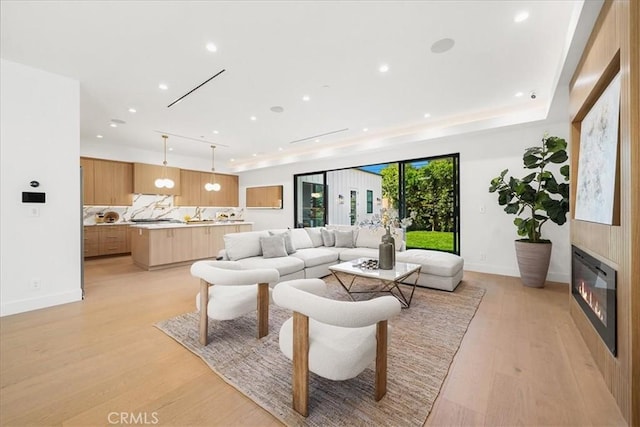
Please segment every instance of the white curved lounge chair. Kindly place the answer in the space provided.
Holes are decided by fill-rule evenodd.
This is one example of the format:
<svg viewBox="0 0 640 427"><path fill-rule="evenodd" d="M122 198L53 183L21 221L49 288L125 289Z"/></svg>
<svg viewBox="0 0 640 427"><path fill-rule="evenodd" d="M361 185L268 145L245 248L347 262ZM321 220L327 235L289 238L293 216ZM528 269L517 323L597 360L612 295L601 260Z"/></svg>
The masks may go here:
<svg viewBox="0 0 640 427"><path fill-rule="evenodd" d="M293 310L293 317L284 322L280 330L279 343L281 351L292 361L293 367L292 383L294 409L304 416L308 416L308 393L309 371L328 379L339 381L356 377L376 360L376 376L375 399L380 400L386 393L387 363L387 320L401 312L401 303L394 296L385 296L366 301L353 302L332 300L321 296L326 291L326 284L320 279L300 279L278 283L273 291L273 301L280 306Z"/></svg>
<svg viewBox="0 0 640 427"><path fill-rule="evenodd" d="M207 334L208 318L219 320L230 320L257 310L258 324L258 339L268 334L268 319L270 294L269 283L276 283L279 279L279 272L275 269L263 269L243 270L239 263L232 261L198 261L191 266L191 274L200 278L201 288L196 297L196 306L200 313L200 342L203 346L208 344Z"/></svg>

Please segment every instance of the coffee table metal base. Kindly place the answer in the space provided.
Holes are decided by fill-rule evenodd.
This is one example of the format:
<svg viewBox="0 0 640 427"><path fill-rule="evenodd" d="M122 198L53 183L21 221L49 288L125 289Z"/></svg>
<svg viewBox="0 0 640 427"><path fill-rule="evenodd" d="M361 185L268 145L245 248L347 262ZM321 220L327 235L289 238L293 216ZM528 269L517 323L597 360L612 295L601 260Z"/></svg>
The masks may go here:
<svg viewBox="0 0 640 427"><path fill-rule="evenodd" d="M415 291L421 267L418 265L405 274L397 276L392 280L379 277L373 277L364 271L360 274L356 271L344 271L332 268L340 265L329 267L330 271L340 284L346 291L352 301L357 301L353 298L355 294L362 294L385 293L391 294L399 300L403 308L409 308ZM356 283L357 279L366 279L378 281L380 283L375 289L363 289L363 287ZM415 279L413 284L406 284L401 282L415 273ZM400 283L411 287L411 293L406 295L400 287Z"/></svg>

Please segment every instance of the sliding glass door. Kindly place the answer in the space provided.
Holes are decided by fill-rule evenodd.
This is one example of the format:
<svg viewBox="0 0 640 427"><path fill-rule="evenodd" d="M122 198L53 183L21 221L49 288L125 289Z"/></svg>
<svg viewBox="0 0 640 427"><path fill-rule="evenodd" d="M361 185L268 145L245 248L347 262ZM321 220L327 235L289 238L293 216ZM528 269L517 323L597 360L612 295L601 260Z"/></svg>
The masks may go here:
<svg viewBox="0 0 640 427"><path fill-rule="evenodd" d="M459 196L458 179L458 155L450 155L443 157L409 161L400 163L399 183L401 190L399 194L400 211L402 216L407 216L412 212L417 213L413 223L406 231L406 243L408 248L434 249L450 252L459 253L459 226L458 203Z"/></svg>
<svg viewBox="0 0 640 427"><path fill-rule="evenodd" d="M459 154L449 154L442 156L409 160L300 175L294 176L295 196L295 215L297 227L309 227L327 225L354 225L373 220L385 207L396 210L400 218L408 217L413 211L416 215L412 225L406 229L406 243L408 248L432 249L460 254L459 181Z"/></svg>
<svg viewBox="0 0 640 427"><path fill-rule="evenodd" d="M295 206L296 227L312 227L323 226L327 224L326 217L326 196L325 173L318 173L295 176L294 185L296 198L294 206Z"/></svg>

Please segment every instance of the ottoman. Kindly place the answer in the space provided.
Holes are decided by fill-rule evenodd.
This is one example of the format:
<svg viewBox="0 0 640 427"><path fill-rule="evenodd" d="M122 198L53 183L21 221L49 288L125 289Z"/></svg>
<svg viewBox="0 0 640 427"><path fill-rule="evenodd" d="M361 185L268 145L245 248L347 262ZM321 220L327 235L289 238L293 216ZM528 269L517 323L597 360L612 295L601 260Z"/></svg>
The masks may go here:
<svg viewBox="0 0 640 427"><path fill-rule="evenodd" d="M442 290L453 291L461 281L463 276L463 267L464 263L463 258L457 255L449 253L437 251L418 249L408 249L408 250L396 253L396 261L418 264L422 266L421 272L418 278L417 285L420 286ZM409 282L413 285L413 278L409 277Z"/></svg>

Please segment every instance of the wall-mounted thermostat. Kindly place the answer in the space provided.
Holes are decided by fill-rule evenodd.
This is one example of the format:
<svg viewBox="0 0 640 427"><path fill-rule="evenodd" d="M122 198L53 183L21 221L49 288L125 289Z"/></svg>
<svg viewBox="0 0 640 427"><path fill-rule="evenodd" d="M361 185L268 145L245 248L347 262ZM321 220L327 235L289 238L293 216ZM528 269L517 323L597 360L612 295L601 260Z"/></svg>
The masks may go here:
<svg viewBox="0 0 640 427"><path fill-rule="evenodd" d="M43 192L22 192L22 202L25 203L45 203L45 193Z"/></svg>

